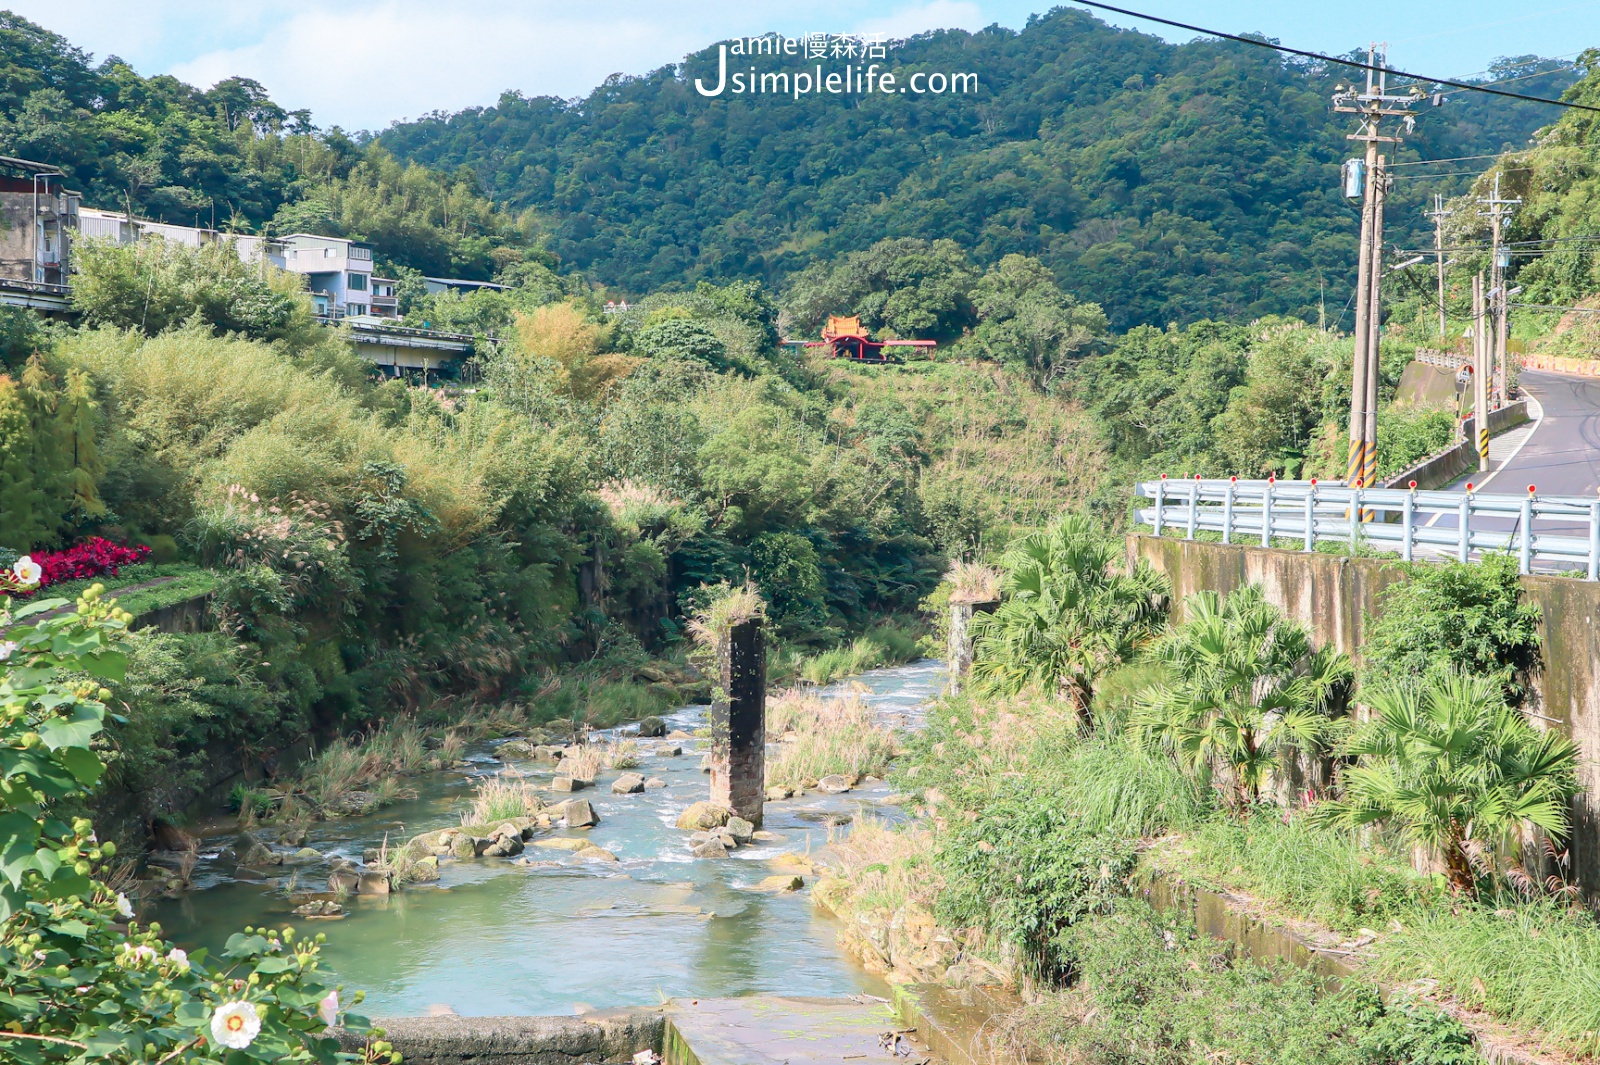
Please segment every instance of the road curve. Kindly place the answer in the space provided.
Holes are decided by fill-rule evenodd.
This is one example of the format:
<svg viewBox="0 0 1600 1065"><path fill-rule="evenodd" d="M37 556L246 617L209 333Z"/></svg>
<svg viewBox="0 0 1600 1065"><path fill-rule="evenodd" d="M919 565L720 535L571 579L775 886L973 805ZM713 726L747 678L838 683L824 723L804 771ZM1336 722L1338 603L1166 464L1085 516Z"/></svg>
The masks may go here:
<svg viewBox="0 0 1600 1065"><path fill-rule="evenodd" d="M1523 371L1519 378L1520 387L1539 402L1543 409L1543 419L1513 458L1497 471L1487 491L1504 494L1522 494L1531 483L1541 496L1559 495L1593 497L1600 486L1600 379L1568 376L1540 371Z"/></svg>

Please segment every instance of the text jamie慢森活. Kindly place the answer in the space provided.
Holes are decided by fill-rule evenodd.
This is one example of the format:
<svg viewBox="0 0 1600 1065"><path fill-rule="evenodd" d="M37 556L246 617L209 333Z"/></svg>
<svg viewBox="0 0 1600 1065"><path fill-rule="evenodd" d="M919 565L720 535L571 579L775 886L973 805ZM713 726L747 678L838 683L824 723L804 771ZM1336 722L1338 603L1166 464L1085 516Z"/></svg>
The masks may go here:
<svg viewBox="0 0 1600 1065"><path fill-rule="evenodd" d="M718 45L718 77L713 87L696 77L694 87L702 96L782 94L797 98L809 94L858 95L873 93L926 95L970 94L979 88L978 74L970 72L915 71L908 75L883 70L871 60L887 58L887 45L880 35L818 34L791 37L777 34L738 38ZM825 70L822 61L810 69L761 71L753 64L746 69L729 70L730 54L740 66L744 57L793 57L809 64L817 60L843 61L842 67Z"/></svg>

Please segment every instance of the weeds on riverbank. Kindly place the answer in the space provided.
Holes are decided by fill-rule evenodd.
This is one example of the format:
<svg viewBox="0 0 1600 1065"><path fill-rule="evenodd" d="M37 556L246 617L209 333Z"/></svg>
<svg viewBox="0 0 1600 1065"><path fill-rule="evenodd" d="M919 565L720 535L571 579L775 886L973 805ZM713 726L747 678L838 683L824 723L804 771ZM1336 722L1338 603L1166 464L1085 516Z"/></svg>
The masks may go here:
<svg viewBox="0 0 1600 1065"><path fill-rule="evenodd" d="M838 774L854 782L866 776L885 777L899 746L894 731L880 724L874 711L855 692L843 698L825 698L809 693L789 691L768 702L767 720L768 740L779 744L778 754L767 762L766 783L800 789L814 786L824 777Z"/></svg>
<svg viewBox="0 0 1600 1065"><path fill-rule="evenodd" d="M583 745L567 748L563 753L555 771L557 775L570 777L588 784L593 784L604 761L604 754L598 746Z"/></svg>
<svg viewBox="0 0 1600 1065"><path fill-rule="evenodd" d="M480 782L476 787L472 804L461 816L462 826L477 826L495 824L516 818L535 816L544 805L534 788L525 781L507 774L501 774Z"/></svg>
<svg viewBox="0 0 1600 1065"><path fill-rule="evenodd" d="M875 669L903 664L920 658L923 652L917 636L907 628L892 624L884 624L873 628L851 642L816 654L799 658L793 665L793 675L798 679L819 686Z"/></svg>

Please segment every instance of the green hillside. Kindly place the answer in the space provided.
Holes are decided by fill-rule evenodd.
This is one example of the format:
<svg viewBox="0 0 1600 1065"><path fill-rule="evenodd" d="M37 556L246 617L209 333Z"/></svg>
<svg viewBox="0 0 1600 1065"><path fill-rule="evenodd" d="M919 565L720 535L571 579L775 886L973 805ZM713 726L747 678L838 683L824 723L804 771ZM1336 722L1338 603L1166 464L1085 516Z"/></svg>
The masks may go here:
<svg viewBox="0 0 1600 1065"><path fill-rule="evenodd" d="M1080 11L1061 9L1033 18L1023 30L943 31L918 36L889 52L894 69L979 73L982 89L974 96L701 97L693 78L717 79L715 46L644 76L614 78L577 102L507 93L496 104L392 127L379 142L398 156L444 170L470 166L495 200L539 213L549 251L602 281L634 294L706 279L759 278L778 287L791 272L894 236L954 240L985 265L1013 252L1039 257L1058 274L1067 290L1102 304L1113 327L1278 313L1314 316L1324 278L1332 316L1343 306L1355 265L1355 212L1337 188L1337 165L1348 153L1346 116L1332 114L1328 96L1345 70L1288 61L1266 49L1203 39L1176 47L1146 34L1116 30ZM1424 116L1402 153L1408 158L1446 158L1518 148L1553 117L1552 108L1460 93ZM1389 213L1396 240L1414 240L1427 224L1419 212L1434 192L1464 189L1467 176L1400 181ZM1550 71L1515 83L1518 91L1557 96L1575 76L1553 63L1528 58L1500 63L1490 78Z"/></svg>

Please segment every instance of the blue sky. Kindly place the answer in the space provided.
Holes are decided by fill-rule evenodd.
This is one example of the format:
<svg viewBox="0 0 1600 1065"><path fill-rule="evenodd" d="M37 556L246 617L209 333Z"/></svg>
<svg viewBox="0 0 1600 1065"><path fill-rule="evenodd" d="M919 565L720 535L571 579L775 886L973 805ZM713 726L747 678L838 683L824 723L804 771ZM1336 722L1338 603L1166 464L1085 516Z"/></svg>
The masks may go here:
<svg viewBox="0 0 1600 1065"><path fill-rule="evenodd" d="M567 97L583 95L612 72L643 73L717 40L769 32L885 32L897 37L939 27L1019 26L1048 4L1018 0L892 0L870 3L841 0L587 0L483 0L453 4L430 0L377 0L341 5L319 0L275 0L274 4L184 0L2 0L18 13L68 37L97 57L117 53L144 73L171 73L205 87L233 73L257 78L284 106L312 109L319 124L373 129L432 110L491 103L503 89ZM1122 0L1119 5L1233 32L1259 31L1310 51L1345 51L1373 40L1388 41L1394 65L1434 76L1460 76L1482 71L1495 57L1531 53L1566 57L1600 42L1600 0L1529 0L1520 7L1482 0L1419 4L1357 0L1315 4L1299 0ZM1102 14L1109 21L1184 41L1193 34Z"/></svg>

